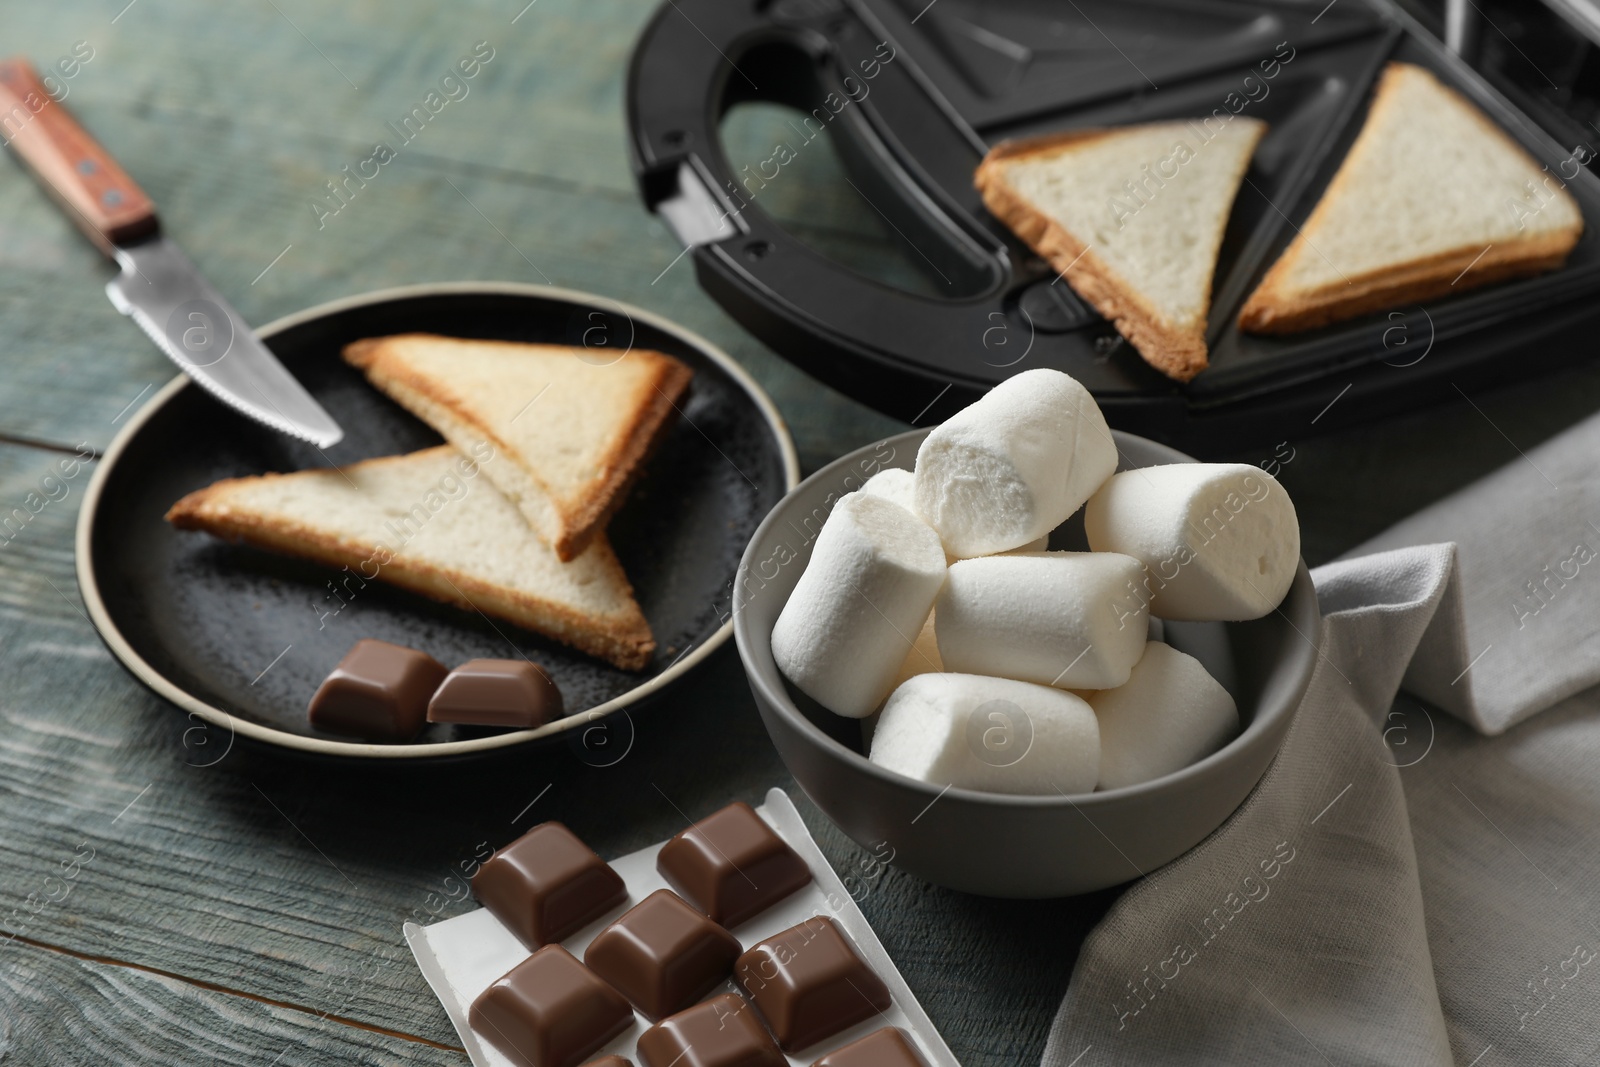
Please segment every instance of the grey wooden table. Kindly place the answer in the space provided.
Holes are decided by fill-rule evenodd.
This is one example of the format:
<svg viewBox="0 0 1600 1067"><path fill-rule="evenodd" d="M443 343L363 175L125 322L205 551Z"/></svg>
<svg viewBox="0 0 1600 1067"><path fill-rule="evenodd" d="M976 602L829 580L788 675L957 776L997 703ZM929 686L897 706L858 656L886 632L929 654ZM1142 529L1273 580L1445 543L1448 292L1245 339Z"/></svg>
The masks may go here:
<svg viewBox="0 0 1600 1067"><path fill-rule="evenodd" d="M449 876L459 861L557 817L612 856L680 830L681 815L792 784L760 727L731 644L691 679L636 718L638 738L627 758L609 769L586 766L561 748L450 767L365 768L237 747L216 763L184 717L137 685L101 648L76 592L71 533L91 464L63 482L46 480L65 453L95 453L173 369L100 293L108 270L16 166L0 163L0 512L43 490L47 502L0 550L0 1060L18 1063L465 1063L465 1055L399 939L402 921L454 915L472 906ZM329 6L306 0L68 0L8 7L5 47L45 67L76 54L56 83L67 102L156 199L170 231L250 321L261 323L321 301L391 285L450 278L548 281L641 304L708 336L746 365L778 401L808 469L901 427L811 381L744 333L698 290L673 238L638 205L626 164L620 89L627 52L653 0L387 0ZM947 892L892 870L862 879L863 906L910 983L964 1064L1036 1063L1082 938L1114 894L1051 902L996 902ZM1251 461L1292 454L1280 473L1301 510L1307 558L1321 562L1600 406L1600 371L1579 371L1332 437L1290 424ZM814 244L883 277L903 269L873 214L838 194L827 152L809 152L765 205ZM479 76L334 215L325 183L371 154L374 143L480 41L493 52ZM774 116L755 106L732 115L726 133L733 155L766 156ZM813 830L841 872L869 859L795 793Z"/></svg>

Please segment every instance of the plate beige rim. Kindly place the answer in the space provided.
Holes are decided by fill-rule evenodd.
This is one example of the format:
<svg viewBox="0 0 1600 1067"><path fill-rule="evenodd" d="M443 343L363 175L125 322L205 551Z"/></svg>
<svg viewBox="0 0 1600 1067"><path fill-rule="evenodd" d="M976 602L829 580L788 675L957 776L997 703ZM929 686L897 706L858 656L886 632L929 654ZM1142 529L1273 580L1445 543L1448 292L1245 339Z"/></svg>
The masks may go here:
<svg viewBox="0 0 1600 1067"><path fill-rule="evenodd" d="M440 758L494 750L574 731L653 695L681 677L725 643L733 632L731 618L689 654L683 655L656 676L599 705L538 728L471 740L431 744L385 745L337 741L295 734L240 719L175 685L140 656L115 625L101 597L89 544L104 484L129 443L148 421L191 382L180 372L131 417L102 454L86 491L74 538L78 583L92 622L109 650L140 682L183 711L230 732L230 743L235 736L281 747L323 755L398 760ZM403 299L456 294L502 294L607 307L677 338L714 362L737 383L756 404L778 446L784 469L784 494L795 488L801 475L796 450L785 423L770 398L752 376L718 346L698 334L644 309L604 296L566 288L511 282L447 282L395 287L333 300L277 319L255 331L263 341L303 323L357 307Z"/></svg>

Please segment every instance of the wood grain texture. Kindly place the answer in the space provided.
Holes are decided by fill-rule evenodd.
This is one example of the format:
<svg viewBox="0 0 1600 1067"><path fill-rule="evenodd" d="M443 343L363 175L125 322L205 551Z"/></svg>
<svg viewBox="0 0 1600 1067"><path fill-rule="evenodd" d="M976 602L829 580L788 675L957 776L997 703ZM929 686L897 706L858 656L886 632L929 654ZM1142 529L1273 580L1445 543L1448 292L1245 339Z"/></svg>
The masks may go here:
<svg viewBox="0 0 1600 1067"><path fill-rule="evenodd" d="M8 945L0 971L0 1061L24 1064L125 1064L170 1063L311 1065L325 1063L455 1065L468 1063L464 1053L351 1026L307 1012L207 989L147 971L81 959L27 945Z"/></svg>
<svg viewBox="0 0 1600 1067"><path fill-rule="evenodd" d="M627 166L621 99L624 63L637 28L655 5L644 0L542 0L511 26L520 5L357 4L328 19L307 3L224 10L185 0L172 6L137 4L111 26L86 1L28 13L12 45L42 65L86 36L96 54L66 86L68 105L154 198L169 233L250 322L257 324L329 299L393 285L452 279L499 279L572 286L642 305L706 335L745 364L783 407L808 466L892 432L899 425L836 396L766 350L700 294L677 241L639 204ZM14 163L0 167L0 311L28 309L10 320L7 387L0 391L0 434L59 443L109 442L115 416L146 387L171 377L171 365L104 300L105 267ZM862 204L804 193L817 185L799 170L764 199L812 244L848 249L870 269L893 270L899 257ZM481 39L496 50L461 100L449 103L406 145L389 128ZM351 181L338 201L324 183L358 170L382 138L397 152L369 182ZM771 128L746 123L735 130L737 158L770 154ZM826 149L806 152L796 167L827 167ZM360 86L352 90L318 51Z"/></svg>
<svg viewBox="0 0 1600 1067"><path fill-rule="evenodd" d="M289 154L266 160L242 149L236 157L207 156L190 163L165 159L134 168L162 208L167 229L248 320L257 323L336 297L414 282L478 278L557 284L601 293L663 313L719 343L755 373L786 408L805 458L816 464L834 456L844 432L861 445L895 430L896 424L848 403L816 404L815 384L746 335L697 291L688 259L672 263L680 250L657 222L637 208L565 191L537 191L537 211L529 211L529 190L497 180L435 174L401 157L320 233L292 190L310 187L316 174ZM12 182L0 184L0 234L22 230L23 238L0 248L0 307L25 308L8 351L8 386L0 396L0 433L67 444L85 439L102 448L116 431L119 414L147 388L171 378L173 368L139 331L110 307L99 287L108 272L64 220L52 217L46 199L18 172ZM160 154L179 120L163 119L150 132L149 154ZM213 221L197 227L187 221L201 216ZM254 203L239 203L240 186Z"/></svg>

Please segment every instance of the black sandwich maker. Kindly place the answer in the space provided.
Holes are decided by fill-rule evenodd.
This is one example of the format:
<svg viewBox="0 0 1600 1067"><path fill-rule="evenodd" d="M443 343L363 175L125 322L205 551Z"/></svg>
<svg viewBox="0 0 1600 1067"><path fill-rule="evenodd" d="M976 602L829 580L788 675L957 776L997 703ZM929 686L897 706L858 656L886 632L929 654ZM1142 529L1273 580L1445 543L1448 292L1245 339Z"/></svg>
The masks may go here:
<svg viewBox="0 0 1600 1067"><path fill-rule="evenodd" d="M1594 149L1558 144L1389 0L1256 4L1193 0L666 0L635 45L626 90L632 161L644 201L691 250L699 283L724 309L777 352L826 383L887 414L923 424L942 419L1011 374L1040 366L1063 369L1092 389L1112 424L1206 455L1243 448L1411 408L1583 356L1600 321L1600 182L1584 167ZM1242 334L1234 324L1240 306L1310 212L1363 122L1375 77L1391 59L1423 65L1460 91L1517 139L1582 206L1587 229L1564 269L1278 338ZM987 212L972 185L973 170L991 144L1046 132L1169 119L1224 122L1231 111L1270 123L1232 210L1216 272L1209 332L1211 366L1185 386L1158 374L1047 265ZM939 295L922 295L874 281L818 253L783 228L761 206L762 175L730 165L718 127L729 108L752 99L789 105L801 134L825 122L849 182L902 240Z"/></svg>

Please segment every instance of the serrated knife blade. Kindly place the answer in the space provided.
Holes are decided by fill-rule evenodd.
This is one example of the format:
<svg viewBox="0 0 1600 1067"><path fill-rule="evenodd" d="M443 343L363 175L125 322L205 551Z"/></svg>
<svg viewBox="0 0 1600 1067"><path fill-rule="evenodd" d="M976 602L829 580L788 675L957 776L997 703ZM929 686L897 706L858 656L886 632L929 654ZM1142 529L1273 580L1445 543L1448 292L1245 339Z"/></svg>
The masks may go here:
<svg viewBox="0 0 1600 1067"><path fill-rule="evenodd" d="M120 312L131 317L170 359L204 389L246 415L280 431L327 448L342 439L342 429L257 338L235 309L202 277L176 244L161 235L115 248L115 257L122 272L105 286L111 302Z"/></svg>
<svg viewBox="0 0 1600 1067"><path fill-rule="evenodd" d="M107 285L107 293L117 310L132 317L165 354L204 389L242 413L274 429L327 449L344 436L338 424L260 341L235 309L203 278L175 244L160 233L153 202L48 91L28 61L16 58L0 62L0 111L11 148L84 233L121 266L121 273Z"/></svg>

